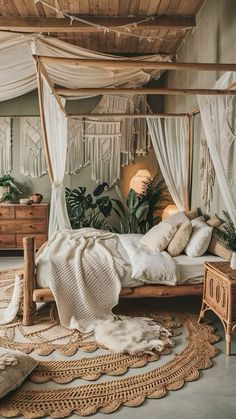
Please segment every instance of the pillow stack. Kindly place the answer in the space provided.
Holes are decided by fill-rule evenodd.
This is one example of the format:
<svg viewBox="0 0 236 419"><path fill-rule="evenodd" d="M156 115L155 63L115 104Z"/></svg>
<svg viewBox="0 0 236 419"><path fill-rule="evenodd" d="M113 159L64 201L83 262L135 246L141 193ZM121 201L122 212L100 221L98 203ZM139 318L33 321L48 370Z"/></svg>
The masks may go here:
<svg viewBox="0 0 236 419"><path fill-rule="evenodd" d="M198 216L198 209L194 209L186 213L182 211L172 215L149 230L142 238L140 242L156 253L167 250L172 257L176 257L184 251L188 257L199 257L207 252L227 260L231 260L232 252L224 248L218 241L213 231L213 227L224 228L224 226L216 215L205 222L204 216Z"/></svg>

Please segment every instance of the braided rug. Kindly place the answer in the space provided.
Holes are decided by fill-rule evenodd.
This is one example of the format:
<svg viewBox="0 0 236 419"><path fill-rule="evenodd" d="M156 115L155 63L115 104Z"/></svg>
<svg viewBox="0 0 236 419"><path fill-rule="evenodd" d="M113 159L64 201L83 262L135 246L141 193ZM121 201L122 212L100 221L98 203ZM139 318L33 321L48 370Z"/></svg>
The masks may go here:
<svg viewBox="0 0 236 419"><path fill-rule="evenodd" d="M218 339L214 334L211 326L204 324L198 325L196 315L187 313L163 313L156 310L136 312L132 315L146 316L154 319L173 331L176 336L183 330L187 331L186 345L183 350L167 363L158 367L158 359L161 354L146 354L140 357L123 354L109 354L69 361L41 361L29 378L35 383L44 383L50 381L61 384L61 388L45 390L24 390L20 388L3 399L0 403L0 415L10 417L22 415L29 418L48 416L61 418L75 413L82 416L90 415L99 411L103 413L112 413L121 406L140 406L146 398L160 398L166 395L168 391L180 389L185 382L196 380L199 376L199 370L208 368L212 365L211 358L215 356L217 352L213 345ZM97 349L96 343L91 340L93 336L85 336L76 332L69 333L61 327L56 319L55 311L49 307L42 311L43 321L39 313L35 327L23 328L20 318L12 325L1 327L1 346L23 350L25 352L30 352L34 350L39 354L47 355L54 351L64 355L71 355L79 349L93 351ZM102 375L124 375L129 368L141 368L151 361L154 368L142 374L138 373L134 375L102 382L71 387L63 387L64 384L78 378L86 380L97 380ZM12 289L11 275L7 276L0 273L0 309L8 302ZM25 339L29 339L25 344L16 339L20 331ZM121 314L130 315L131 309ZM164 353L169 353L171 349L166 349ZM47 336L51 336L50 341Z"/></svg>

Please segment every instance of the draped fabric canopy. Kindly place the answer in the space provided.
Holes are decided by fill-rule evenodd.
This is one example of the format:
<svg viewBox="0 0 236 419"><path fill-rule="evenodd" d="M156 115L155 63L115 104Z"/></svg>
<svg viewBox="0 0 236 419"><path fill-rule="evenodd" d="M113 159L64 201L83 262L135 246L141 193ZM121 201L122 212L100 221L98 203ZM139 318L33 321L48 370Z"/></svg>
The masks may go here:
<svg viewBox="0 0 236 419"><path fill-rule="evenodd" d="M225 208L229 213L236 224L236 143L236 97L229 94L224 96L198 96L198 100L201 116L202 123L207 143L222 197L224 202ZM216 89L222 89L230 86L236 79L236 73L228 72L223 75L217 82L215 86Z"/></svg>
<svg viewBox="0 0 236 419"><path fill-rule="evenodd" d="M188 176L186 162L186 143L187 139L186 130L186 118L182 117L173 117L171 118L163 118L147 119L148 126L150 133L153 146L161 171L172 198L179 210L184 210L188 209L188 203L186 189L188 185Z"/></svg>
<svg viewBox="0 0 236 419"><path fill-rule="evenodd" d="M37 83L35 66L32 54L56 57L62 57L88 59L123 59L120 57L104 54L84 49L67 43L48 36L37 34L27 35L15 34L7 32L0 32L0 101L4 101L27 93L37 88ZM139 68L126 69L126 68L116 70L92 67L87 67L68 65L58 65L47 64L46 67L48 74L53 82L68 88L93 87L112 87L116 86L131 87L140 86L146 83L153 77L158 78L161 73L156 70L143 70ZM130 58L130 60L161 61L170 61L170 56L163 56L159 55L146 56Z"/></svg>

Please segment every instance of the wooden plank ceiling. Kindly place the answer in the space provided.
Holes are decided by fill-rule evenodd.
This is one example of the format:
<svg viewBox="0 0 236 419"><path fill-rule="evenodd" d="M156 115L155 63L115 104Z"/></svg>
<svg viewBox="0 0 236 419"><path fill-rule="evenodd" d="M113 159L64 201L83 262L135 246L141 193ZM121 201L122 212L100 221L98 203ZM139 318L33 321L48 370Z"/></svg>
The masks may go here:
<svg viewBox="0 0 236 419"><path fill-rule="evenodd" d="M141 19L149 16L166 17L170 18L170 24L161 26L152 21L146 27L132 27L131 32L141 37L134 38L127 35L119 35L111 32L95 31L88 31L88 27L83 31L71 32L71 26L69 31L65 32L43 32L64 41L89 49L102 52L117 54L130 54L134 55L159 53L166 54L175 54L178 47L190 29L175 26L181 25L181 19L188 18L194 18L204 2L204 0L79 0L45 0L45 2L69 14L84 17L98 19L94 21L99 24L99 18L106 18L107 26L111 17L113 25L115 17L120 25L133 20L131 18L137 18ZM64 18L61 14L54 11L43 5L39 2L37 3L33 0L0 0L0 28L7 31L7 22L17 18L15 21L33 28L32 18L37 18L38 21L49 22L47 27L51 28L50 22ZM152 36L151 40L143 38L141 36ZM176 18L177 25L173 25L172 20ZM69 20L65 18L65 21L69 24Z"/></svg>

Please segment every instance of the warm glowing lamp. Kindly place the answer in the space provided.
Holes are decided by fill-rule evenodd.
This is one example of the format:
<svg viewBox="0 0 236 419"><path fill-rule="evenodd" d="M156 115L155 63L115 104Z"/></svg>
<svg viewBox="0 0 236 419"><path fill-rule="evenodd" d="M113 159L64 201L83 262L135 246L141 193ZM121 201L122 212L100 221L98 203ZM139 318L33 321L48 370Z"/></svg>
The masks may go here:
<svg viewBox="0 0 236 419"><path fill-rule="evenodd" d="M180 211L176 205L168 205L163 211L162 216L162 220L163 220L176 213Z"/></svg>
<svg viewBox="0 0 236 419"><path fill-rule="evenodd" d="M151 178L150 172L146 169L141 169L137 171L137 172L133 177L130 182L130 189L131 189L135 190L137 194L140 194L144 189L144 182Z"/></svg>

